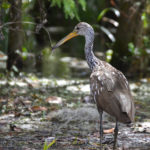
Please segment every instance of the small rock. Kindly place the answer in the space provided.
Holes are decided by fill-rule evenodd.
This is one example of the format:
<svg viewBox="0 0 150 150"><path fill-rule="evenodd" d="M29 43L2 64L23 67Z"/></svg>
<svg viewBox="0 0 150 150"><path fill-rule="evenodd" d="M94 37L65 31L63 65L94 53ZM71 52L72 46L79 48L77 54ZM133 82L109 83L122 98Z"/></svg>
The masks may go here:
<svg viewBox="0 0 150 150"><path fill-rule="evenodd" d="M83 97L83 102L88 103L94 103L94 101L92 97L90 96L87 96Z"/></svg>
<svg viewBox="0 0 150 150"><path fill-rule="evenodd" d="M55 137L49 137L45 139L45 142L50 143L54 140L55 140Z"/></svg>
<svg viewBox="0 0 150 150"><path fill-rule="evenodd" d="M62 104L62 98L61 97L51 96L47 98L46 101L47 102L51 104Z"/></svg>

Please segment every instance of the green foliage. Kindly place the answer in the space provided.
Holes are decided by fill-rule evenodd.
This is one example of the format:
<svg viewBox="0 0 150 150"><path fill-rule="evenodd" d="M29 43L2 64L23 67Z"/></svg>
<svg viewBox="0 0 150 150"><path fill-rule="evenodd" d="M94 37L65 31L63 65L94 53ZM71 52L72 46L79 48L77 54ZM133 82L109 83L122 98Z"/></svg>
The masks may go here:
<svg viewBox="0 0 150 150"><path fill-rule="evenodd" d="M75 5L75 2L72 0L64 0L63 2L64 6L63 4L64 8L65 16L67 19L69 15L72 20L75 16L79 21L79 15L78 17L77 9ZM69 5L68 6L68 4L69 4Z"/></svg>
<svg viewBox="0 0 150 150"><path fill-rule="evenodd" d="M71 19L76 18L78 20L80 20L78 13L78 6L76 2L74 1L76 0L49 0L51 1L51 5L52 7L57 6L60 8L63 6L63 10L65 14L66 19L67 18L70 17ZM84 0L79 0L77 1L78 3L81 7L84 12L86 9L86 1Z"/></svg>
<svg viewBox="0 0 150 150"><path fill-rule="evenodd" d="M142 57L148 55L147 49L146 49L145 45L141 48L134 47L136 46L132 43L129 43L128 46L130 53L131 51L132 56L139 57L139 56Z"/></svg>
<svg viewBox="0 0 150 150"><path fill-rule="evenodd" d="M2 8L6 9L5 10L9 8L10 8L10 4L6 1L2 3Z"/></svg>
<svg viewBox="0 0 150 150"><path fill-rule="evenodd" d="M86 1L84 0L78 0L78 2L81 6L84 11L86 11Z"/></svg>
<svg viewBox="0 0 150 150"><path fill-rule="evenodd" d="M150 55L149 55L150 53L149 48L147 48L144 41L145 39L143 39L143 46L139 48L140 47L136 47L133 43L129 43L128 46L128 48L131 53L132 57L131 56L132 62L132 63L135 67L133 68L137 68L135 70L137 69L140 74L140 77L142 77L146 72L149 65ZM146 37L146 43L147 42L149 43L150 41L150 39L149 41Z"/></svg>
<svg viewBox="0 0 150 150"><path fill-rule="evenodd" d="M105 8L104 10L100 12L97 18L98 21L100 21L105 14L110 11L113 11L118 18L120 15L120 13L117 9L113 8Z"/></svg>
<svg viewBox="0 0 150 150"><path fill-rule="evenodd" d="M23 46L22 49L22 55L21 55L24 61L25 59L26 61L27 57L28 51L26 47Z"/></svg>
<svg viewBox="0 0 150 150"><path fill-rule="evenodd" d="M142 17L141 17L143 21L143 27L146 28L148 27L148 23L147 16L146 12L143 12Z"/></svg>
<svg viewBox="0 0 150 150"><path fill-rule="evenodd" d="M60 0L51 0L51 5L52 7L55 6L59 6L57 7L61 8L62 1Z"/></svg>
<svg viewBox="0 0 150 150"><path fill-rule="evenodd" d="M133 43L129 43L128 45L129 51L133 54L135 54L135 47Z"/></svg>
<svg viewBox="0 0 150 150"><path fill-rule="evenodd" d="M143 43L146 48L149 49L150 43L150 37L145 35L144 37L143 35Z"/></svg>
<svg viewBox="0 0 150 150"><path fill-rule="evenodd" d="M9 4L7 0L3 0L1 3L0 10L0 15L1 13L0 17L1 15L0 20L0 24L1 22L0 27L0 50L3 50L1 51L6 52L8 44L8 28L4 27L3 26L4 23L8 21L8 17L9 9L11 5Z"/></svg>
<svg viewBox="0 0 150 150"><path fill-rule="evenodd" d="M47 144L46 140L44 144L43 150L48 150L52 145L56 143L56 142L55 138L50 144Z"/></svg>
<svg viewBox="0 0 150 150"><path fill-rule="evenodd" d="M111 61L113 55L113 51L114 50L110 49L106 51L106 61L109 62Z"/></svg>
<svg viewBox="0 0 150 150"><path fill-rule="evenodd" d="M113 11L116 16L119 17L120 15L120 13L117 9L113 8L106 8L100 12L97 18L97 21L101 21L105 14L110 11ZM100 28L100 30L106 34L109 39L113 42L115 42L115 37L108 28L105 27L100 25L96 25L96 27ZM112 21L108 22L110 23L116 27L118 27L119 23L116 21L112 19L110 19ZM109 21L109 17L108 19Z"/></svg>

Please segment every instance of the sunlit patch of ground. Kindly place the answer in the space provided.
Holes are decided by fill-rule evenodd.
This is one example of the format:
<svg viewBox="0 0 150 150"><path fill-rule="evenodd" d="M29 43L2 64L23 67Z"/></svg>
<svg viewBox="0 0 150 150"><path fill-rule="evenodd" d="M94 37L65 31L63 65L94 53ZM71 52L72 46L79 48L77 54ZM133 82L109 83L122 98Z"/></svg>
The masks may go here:
<svg viewBox="0 0 150 150"><path fill-rule="evenodd" d="M39 78L36 76L31 74L17 78L4 79L0 81L0 90L1 94L0 99L0 149L39 149L39 150L43 149L44 142L52 143L51 149L58 150L70 150L99 149L99 116L94 103L92 103L92 99L90 96L89 83L89 79L75 79L71 80L51 78ZM126 125L120 124L120 130L118 138L118 145L119 149L125 148L134 150L132 149L148 150L150 146L150 98L150 83L143 80L141 81L130 84L135 99L136 109L136 123L131 127L127 127ZM111 128L115 125L110 116L104 114L104 128L107 129ZM109 141L103 146L109 149L113 146L107 143L113 139L113 134L109 133L104 135L106 141Z"/></svg>

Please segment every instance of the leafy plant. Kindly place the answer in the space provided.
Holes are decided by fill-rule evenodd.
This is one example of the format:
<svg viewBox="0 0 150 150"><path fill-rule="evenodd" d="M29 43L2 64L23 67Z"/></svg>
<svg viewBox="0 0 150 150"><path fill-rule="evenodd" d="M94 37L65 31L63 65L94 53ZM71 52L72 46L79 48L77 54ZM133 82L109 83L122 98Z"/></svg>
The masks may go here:
<svg viewBox="0 0 150 150"><path fill-rule="evenodd" d="M48 150L52 145L56 143L56 140L55 139L49 144L48 145L46 140L44 144L43 150Z"/></svg>
<svg viewBox="0 0 150 150"><path fill-rule="evenodd" d="M143 23L143 27L146 28L148 27L148 20L146 12L143 12L141 19L142 19Z"/></svg>
<svg viewBox="0 0 150 150"><path fill-rule="evenodd" d="M106 61L109 62L111 61L113 53L113 51L114 50L110 49L106 51Z"/></svg>
<svg viewBox="0 0 150 150"><path fill-rule="evenodd" d="M6 9L10 8L10 4L6 1L4 2L2 2L2 8L6 10Z"/></svg>
<svg viewBox="0 0 150 150"><path fill-rule="evenodd" d="M70 17L71 19L76 18L78 20L80 20L78 13L78 4L79 4L84 12L86 9L86 1L84 0L78 0L76 4L76 1L74 0L49 0L51 1L51 5L52 7L57 6L60 8L63 7L63 12L64 10L65 16L66 18Z"/></svg>
<svg viewBox="0 0 150 150"><path fill-rule="evenodd" d="M128 45L128 49L131 53L132 57L131 56L132 60L132 64L134 65L134 71L135 69L134 73L136 71L140 72L140 77L142 77L146 72L147 71L146 68L148 68L150 57L149 53L150 53L149 49L147 48L146 47L144 39L145 40L143 37L143 43L144 43L142 47L140 48L136 47L133 43L129 43ZM146 40L148 40L147 38Z"/></svg>
<svg viewBox="0 0 150 150"><path fill-rule="evenodd" d="M128 46L129 51L131 52L132 56L136 57L140 57L138 56L142 57L148 55L147 49L144 47L140 48L134 47L136 46L132 43L129 43Z"/></svg>
<svg viewBox="0 0 150 150"><path fill-rule="evenodd" d="M104 10L100 12L97 18L98 21L100 21L105 14L110 11L113 11L116 16L119 17L120 15L120 13L117 9L113 8L105 8Z"/></svg>
<svg viewBox="0 0 150 150"><path fill-rule="evenodd" d="M120 15L120 13L117 9L113 8L106 8L100 12L97 18L98 23L100 21L101 21L104 16L107 12L112 11L118 18ZM101 25L96 26L103 32L106 34L109 39L113 42L115 42L115 37L114 36L109 29ZM116 21L110 18L107 18L107 22L108 22L115 26L116 27L118 27L119 23Z"/></svg>

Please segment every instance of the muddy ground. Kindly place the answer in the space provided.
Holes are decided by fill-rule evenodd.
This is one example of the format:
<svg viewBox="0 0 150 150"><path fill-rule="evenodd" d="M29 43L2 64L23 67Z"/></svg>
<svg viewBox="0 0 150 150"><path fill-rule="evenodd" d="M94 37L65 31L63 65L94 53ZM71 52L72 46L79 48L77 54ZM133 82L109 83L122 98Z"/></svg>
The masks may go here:
<svg viewBox="0 0 150 150"><path fill-rule="evenodd" d="M44 149L44 144L49 145L49 149L56 150L99 150L99 115L90 95L88 79L73 79L69 80L50 78L40 78L34 75L30 74L26 75L23 75L19 78L3 78L0 82L0 93L1 91L0 100L0 150L40 150ZM132 90L132 93L135 99L136 109L136 123L129 126L123 124L119 124L118 146L117 150L150 150L150 83L148 79L143 79L136 82L130 82L130 86ZM104 134L104 141L103 145L105 149L112 149L113 132L108 134ZM103 120L104 129L109 129L115 126L113 119L108 115L104 113L104 122Z"/></svg>

